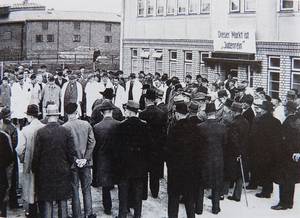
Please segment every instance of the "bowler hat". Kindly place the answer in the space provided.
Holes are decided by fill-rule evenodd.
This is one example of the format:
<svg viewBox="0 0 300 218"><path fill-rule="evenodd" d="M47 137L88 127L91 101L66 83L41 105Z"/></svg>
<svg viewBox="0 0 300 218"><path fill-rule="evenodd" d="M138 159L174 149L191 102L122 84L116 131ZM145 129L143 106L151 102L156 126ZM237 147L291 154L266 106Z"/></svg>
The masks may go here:
<svg viewBox="0 0 300 218"><path fill-rule="evenodd" d="M29 116L38 117L39 113L39 109L37 105L33 104L29 105L28 105L26 114Z"/></svg>
<svg viewBox="0 0 300 218"><path fill-rule="evenodd" d="M191 101L191 103L190 103L188 108L191 113L197 113L198 111L199 105L195 102Z"/></svg>
<svg viewBox="0 0 300 218"><path fill-rule="evenodd" d="M105 99L113 99L114 96L115 98L115 94L113 93L113 89L111 88L107 88L103 91L105 92L100 92L103 96Z"/></svg>
<svg viewBox="0 0 300 218"><path fill-rule="evenodd" d="M151 100L155 100L156 98L156 94L155 90L151 89L147 89L145 96L145 98Z"/></svg>
<svg viewBox="0 0 300 218"><path fill-rule="evenodd" d="M125 109L136 113L137 113L139 109L139 103L136 102L132 100L128 100L128 102L125 108L127 108Z"/></svg>
<svg viewBox="0 0 300 218"><path fill-rule="evenodd" d="M243 110L242 105L242 104L237 102L233 102L233 104L232 104L230 109L234 112L241 113L242 113Z"/></svg>
<svg viewBox="0 0 300 218"><path fill-rule="evenodd" d="M49 104L46 109L46 116L58 116L60 115L58 107L56 104Z"/></svg>
<svg viewBox="0 0 300 218"><path fill-rule="evenodd" d="M216 112L216 108L214 103L208 103L206 104L205 113L207 113L207 114Z"/></svg>
<svg viewBox="0 0 300 218"><path fill-rule="evenodd" d="M3 119L5 119L10 118L11 112L9 108L10 107L5 107L1 110L0 115L0 120Z"/></svg>
<svg viewBox="0 0 300 218"><path fill-rule="evenodd" d="M183 102L179 102L181 103L177 103L176 106L176 112L177 112L181 114L187 114L188 113L188 109L186 104Z"/></svg>
<svg viewBox="0 0 300 218"><path fill-rule="evenodd" d="M75 113L76 109L77 111L78 105L75 103L70 103L66 105L65 110L66 114L71 114Z"/></svg>
<svg viewBox="0 0 300 218"><path fill-rule="evenodd" d="M104 100L102 104L99 106L98 106L101 111L112 110L116 107L111 103L112 102L108 100Z"/></svg>

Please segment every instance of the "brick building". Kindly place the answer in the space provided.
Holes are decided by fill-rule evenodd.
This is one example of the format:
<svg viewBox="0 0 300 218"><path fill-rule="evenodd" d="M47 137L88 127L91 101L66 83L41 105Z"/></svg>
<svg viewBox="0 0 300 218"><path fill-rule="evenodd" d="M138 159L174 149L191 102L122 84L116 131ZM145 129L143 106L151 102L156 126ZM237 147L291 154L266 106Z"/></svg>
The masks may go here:
<svg viewBox="0 0 300 218"><path fill-rule="evenodd" d="M252 87L263 86L270 96L284 96L286 91L292 88L300 89L300 1L296 0L171 0L125 0L123 4L123 12L122 45L121 52L123 69L126 73L143 71L152 73L156 72L167 73L171 76L178 76L181 80L188 74L192 74L194 79L197 73L207 77L212 82L218 72L225 79L229 73L241 80L248 80Z"/></svg>
<svg viewBox="0 0 300 218"><path fill-rule="evenodd" d="M83 49L92 59L92 54L94 50L100 50L102 56L119 56L120 48L120 18L117 14L100 12L63 11L47 10L43 7L32 5L22 8L19 4L9 9L9 15L0 17L0 60L33 60L37 58L46 59L55 59L63 55L77 53Z"/></svg>

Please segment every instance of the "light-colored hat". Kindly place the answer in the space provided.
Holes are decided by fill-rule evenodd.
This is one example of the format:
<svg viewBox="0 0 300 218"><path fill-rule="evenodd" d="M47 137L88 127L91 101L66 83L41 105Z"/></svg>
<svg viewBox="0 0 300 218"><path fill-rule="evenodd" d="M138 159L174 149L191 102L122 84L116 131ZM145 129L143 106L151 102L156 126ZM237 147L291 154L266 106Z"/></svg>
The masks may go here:
<svg viewBox="0 0 300 218"><path fill-rule="evenodd" d="M47 106L46 112L46 116L60 116L59 110L57 105L55 104L51 104Z"/></svg>

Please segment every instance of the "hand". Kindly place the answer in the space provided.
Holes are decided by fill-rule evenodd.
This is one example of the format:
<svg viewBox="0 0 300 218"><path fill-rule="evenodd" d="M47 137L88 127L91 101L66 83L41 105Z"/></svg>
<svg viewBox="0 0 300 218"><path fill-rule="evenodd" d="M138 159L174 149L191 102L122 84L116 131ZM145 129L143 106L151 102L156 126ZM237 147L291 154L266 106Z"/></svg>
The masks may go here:
<svg viewBox="0 0 300 218"><path fill-rule="evenodd" d="M87 160L85 159L77 159L76 161L77 167L81 168L85 166L87 164Z"/></svg>
<svg viewBox="0 0 300 218"><path fill-rule="evenodd" d="M292 159L296 162L298 162L300 159L300 153L294 153L292 157Z"/></svg>

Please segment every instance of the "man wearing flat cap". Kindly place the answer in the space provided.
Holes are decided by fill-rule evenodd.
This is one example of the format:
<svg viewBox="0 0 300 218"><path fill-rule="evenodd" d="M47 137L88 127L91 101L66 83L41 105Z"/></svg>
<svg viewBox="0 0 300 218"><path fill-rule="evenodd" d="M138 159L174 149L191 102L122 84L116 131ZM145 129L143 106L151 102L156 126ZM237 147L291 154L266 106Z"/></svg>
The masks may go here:
<svg viewBox="0 0 300 218"><path fill-rule="evenodd" d="M94 132L96 141L96 145L93 154L94 165L93 166L93 187L102 187L102 198L104 210L104 214L111 215L112 203L110 190L113 185L118 184L117 180L115 164L116 163L114 151L116 144L118 136L116 132L120 122L113 118L113 111L115 107L110 101L106 101L98 107L103 115L103 120L94 126Z"/></svg>
<svg viewBox="0 0 300 218"><path fill-rule="evenodd" d="M33 153L35 149L36 137L37 131L45 126L38 120L39 113L39 109L37 105L29 105L26 113L29 124L23 128L20 134L20 139L16 150L18 154L21 163L23 163L23 177L22 181L23 193L22 197L26 204L25 211L25 215L31 217L37 217L37 202L35 190L35 176L32 170L32 165Z"/></svg>
<svg viewBox="0 0 300 218"><path fill-rule="evenodd" d="M257 184L262 186L262 191L256 194L256 197L263 198L270 198L273 191L273 184L274 162L278 161L277 160L275 155L278 148L279 149L282 142L281 131L281 124L279 120L273 117L272 113L273 111L273 106L271 102L267 101L256 100L254 103L255 107L256 116L253 122L252 127L250 132L249 141L250 145L249 154L250 161L253 167L253 177Z"/></svg>
<svg viewBox="0 0 300 218"><path fill-rule="evenodd" d="M180 196L183 196L185 204L186 213L188 218L195 218L195 203L197 182L199 181L197 170L198 170L198 163L200 158L198 145L195 131L191 131L194 127L188 119L188 109L185 103L182 102L177 104L176 103L175 114L177 121L174 126L170 130L168 136L166 150L166 158L168 173L168 217L173 218L178 217L178 213Z"/></svg>
<svg viewBox="0 0 300 218"><path fill-rule="evenodd" d="M92 182L91 173L91 168L93 164L92 156L95 145L95 139L92 127L87 121L79 120L77 117L78 105L75 103L69 103L65 109L66 115L67 113L68 120L63 126L72 133L72 136L74 141L75 149L77 153L77 158L76 163L73 163L72 170L72 187L73 191L72 206L73 218L81 218L81 209L79 195L79 182L82 188L82 193L84 201L84 211L85 217L94 218L95 216L93 213L92 206L91 183Z"/></svg>
<svg viewBox="0 0 300 218"><path fill-rule="evenodd" d="M166 126L165 113L161 110L155 105L156 93L154 89L147 89L145 96L145 102L146 108L139 114L139 118L147 123L147 127L150 134L151 139L149 151L149 163L150 183L150 187L151 193L153 198L157 198L159 191L159 181L162 176L163 178L163 169L164 165L163 148L165 146L166 136ZM148 194L148 188L147 190L148 182L148 178L145 182L147 192Z"/></svg>
<svg viewBox="0 0 300 218"><path fill-rule="evenodd" d="M146 177L147 179L148 165L147 159L149 152L149 143L151 139L145 122L141 121L138 117L139 103L129 100L126 107L125 112L127 119L120 124L117 130L118 140L116 149L114 153L116 154L116 162L118 179L119 195L119 213L118 218L126 218L127 216L128 208L134 208L134 217L141 217L142 211L143 185ZM133 190L132 191L129 196L129 190ZM129 197L133 197L133 199L128 199Z"/></svg>

